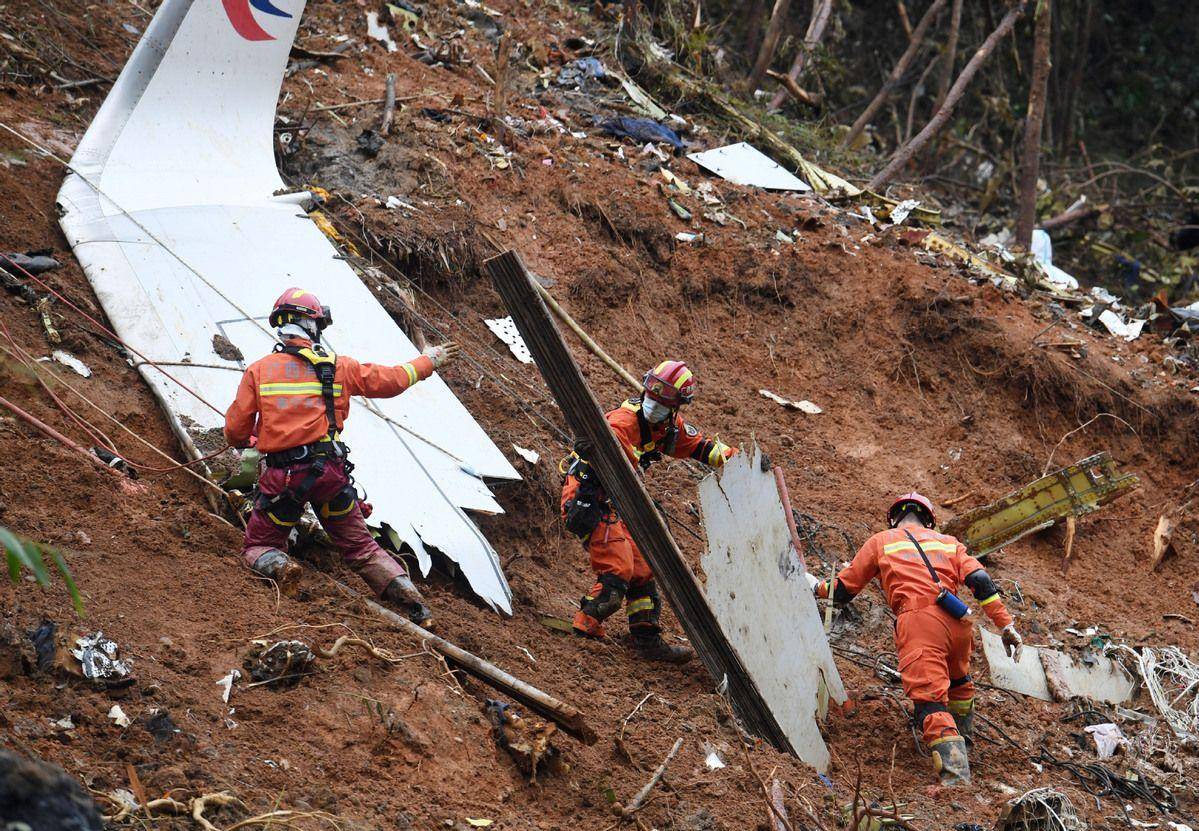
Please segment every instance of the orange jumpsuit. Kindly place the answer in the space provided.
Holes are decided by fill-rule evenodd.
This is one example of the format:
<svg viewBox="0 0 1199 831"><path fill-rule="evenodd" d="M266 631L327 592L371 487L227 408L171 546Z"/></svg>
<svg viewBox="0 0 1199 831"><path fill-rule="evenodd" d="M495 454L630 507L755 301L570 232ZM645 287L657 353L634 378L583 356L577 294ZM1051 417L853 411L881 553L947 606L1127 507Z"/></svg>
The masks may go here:
<svg viewBox="0 0 1199 831"><path fill-rule="evenodd" d="M319 476L311 454L294 460L284 452L307 446L330 448L327 410L315 369L304 357L276 351L248 366L226 416L225 435L232 447L246 447L257 433L257 448L266 455L258 483L258 496L247 524L243 547L243 560L250 568L269 550L285 551L290 532L302 515L305 503L311 502L321 523L348 566L360 574L377 596L382 596L390 582L406 573L402 565L379 546L368 530L351 476L352 467L344 455L332 454L322 461ZM434 372L431 359L423 355L398 366L364 364L346 356L336 356L334 380L334 432L343 427L353 394L376 398L393 397ZM292 337L287 344L310 348L310 341Z"/></svg>
<svg viewBox="0 0 1199 831"><path fill-rule="evenodd" d="M605 582L621 586L621 594L627 591L630 626L635 627L645 616L647 627L656 630L660 604L653 582L653 572L634 542L627 527L601 493L599 498L605 501L605 511L600 523L583 541L590 558L591 567L600 580L584 600L584 606L605 588ZM692 458L716 468L737 451L716 439L709 439L675 413L672 431L670 418L653 425L642 415L640 399L632 399L605 414L606 420L632 463L644 468L663 455L679 458ZM601 622L607 615L594 616L580 612L575 621L576 629L591 635L603 635ZM564 517L567 503L579 493L580 481L575 475L566 475L560 502Z"/></svg>
<svg viewBox="0 0 1199 831"><path fill-rule="evenodd" d="M874 534L860 549L849 566L839 573L833 599L848 599L858 594L875 576L879 578L888 603L896 615L895 639L904 692L913 700L924 743L930 747L942 740L959 736L951 711L963 716L973 708L974 686L969 671L972 648L973 623L970 618L956 619L935 603L942 587L960 596L968 577L984 569L957 539L919 526L905 526ZM1001 629L1012 623L1012 618L988 578L980 603L994 624ZM941 581L938 587L905 531L916 538ZM817 596L828 597L828 581L817 586Z"/></svg>

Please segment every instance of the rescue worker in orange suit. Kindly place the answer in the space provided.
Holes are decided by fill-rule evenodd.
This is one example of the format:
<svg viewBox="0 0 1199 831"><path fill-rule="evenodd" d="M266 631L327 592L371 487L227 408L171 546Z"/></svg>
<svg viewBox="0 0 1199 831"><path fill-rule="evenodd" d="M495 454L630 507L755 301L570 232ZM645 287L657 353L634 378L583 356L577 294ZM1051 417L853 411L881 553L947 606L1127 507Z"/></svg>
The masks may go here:
<svg viewBox="0 0 1199 831"><path fill-rule="evenodd" d="M686 664L695 654L689 647L667 644L660 635L661 600L651 570L587 462L575 451L562 465L566 476L561 498L562 515L568 531L581 538L598 579L581 601L572 625L577 636L604 637L603 622L625 603L632 644L647 659ZM693 399L696 385L693 374L683 362L665 360L644 375L642 396L628 400L605 415L609 425L632 463L642 471L662 457L691 458L717 468L738 451L716 439L709 439L683 420L678 410Z"/></svg>
<svg viewBox="0 0 1199 831"><path fill-rule="evenodd" d="M339 434L348 415L351 395L379 398L396 397L452 358L458 350L453 343L427 348L421 356L398 366L374 365L331 353L320 344L322 331L332 322L330 313L311 292L291 287L278 298L268 319L280 340L272 353L248 366L226 416L225 437L234 448L256 447L263 455L254 506L246 528L243 559L254 572L275 580L286 593L296 588L302 569L285 553L289 535L309 502L347 565L359 573L378 597L398 608L419 624L431 616L403 565L383 550L368 531L351 474L353 468Z"/></svg>
<svg viewBox="0 0 1199 831"><path fill-rule="evenodd" d="M990 575L956 538L935 532L935 514L929 500L914 491L898 498L888 512L889 529L873 535L860 549L849 566L840 572L832 589L833 602L842 606L863 590L873 578L878 577L889 605L896 615L895 634L899 669L905 694L914 702L914 723L930 753L942 784L968 783L970 779L967 745L972 743L975 688L970 675L973 629L969 609L957 595L961 585L968 587L1002 635L1003 645L1018 661L1023 643ZM815 583L814 590L821 599L829 597L830 580Z"/></svg>

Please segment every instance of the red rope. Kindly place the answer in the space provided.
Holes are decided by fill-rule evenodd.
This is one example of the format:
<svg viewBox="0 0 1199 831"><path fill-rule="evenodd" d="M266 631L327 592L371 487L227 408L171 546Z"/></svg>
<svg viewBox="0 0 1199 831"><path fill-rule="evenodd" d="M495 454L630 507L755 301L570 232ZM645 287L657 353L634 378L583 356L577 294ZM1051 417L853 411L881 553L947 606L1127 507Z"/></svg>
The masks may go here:
<svg viewBox="0 0 1199 831"><path fill-rule="evenodd" d="M72 309L84 318L109 336L124 348L141 358L145 363L153 366L165 376L205 405L220 415L224 415L223 411L214 406L193 389L176 378L142 353L125 342L114 332L81 309L42 280L11 259L7 254L0 252L1 257L21 273L41 286L49 293Z"/></svg>

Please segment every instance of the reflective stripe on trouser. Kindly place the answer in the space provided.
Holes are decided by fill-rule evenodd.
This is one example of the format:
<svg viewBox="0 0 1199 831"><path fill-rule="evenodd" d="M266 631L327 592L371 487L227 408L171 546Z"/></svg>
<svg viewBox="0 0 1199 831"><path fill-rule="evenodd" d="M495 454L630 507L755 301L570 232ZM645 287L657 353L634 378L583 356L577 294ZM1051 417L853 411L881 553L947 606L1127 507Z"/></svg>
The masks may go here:
<svg viewBox="0 0 1199 831"><path fill-rule="evenodd" d="M660 636L661 629L660 625L661 603L656 584L652 581L629 589L626 600L626 608L630 633L637 637L654 640Z"/></svg>
<svg viewBox="0 0 1199 831"><path fill-rule="evenodd" d="M380 547L370 535L341 460L331 458L308 494L319 520L346 564L359 573L376 596L380 596L393 579L406 573L404 567ZM288 468L263 467L259 482L260 498L254 508L247 524L243 554L247 566L251 566L263 552L273 548L285 551L289 534L303 507L285 498L271 506L266 502L282 492L291 470L290 483L298 483L308 471L309 463L299 463Z"/></svg>
<svg viewBox="0 0 1199 831"><path fill-rule="evenodd" d="M931 746L938 740L958 736L958 731L949 708L951 702L964 702L974 698L974 685L968 674L972 645L973 623L968 620L956 620L935 605L923 608L904 612L897 617L895 637L901 676L905 694L916 703L917 724L925 744Z"/></svg>

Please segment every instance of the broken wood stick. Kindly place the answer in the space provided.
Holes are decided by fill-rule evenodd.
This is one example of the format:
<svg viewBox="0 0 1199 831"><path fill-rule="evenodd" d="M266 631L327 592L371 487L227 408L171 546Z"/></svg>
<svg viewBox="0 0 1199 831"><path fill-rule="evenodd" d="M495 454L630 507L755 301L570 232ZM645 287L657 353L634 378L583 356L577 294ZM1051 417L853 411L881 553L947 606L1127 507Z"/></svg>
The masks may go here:
<svg viewBox="0 0 1199 831"><path fill-rule="evenodd" d="M386 77L384 104L384 109L380 129L380 134L385 137L389 135L391 130L395 114L396 100L396 78L395 73L388 73Z"/></svg>
<svg viewBox="0 0 1199 831"><path fill-rule="evenodd" d="M792 828L787 814L783 789L779 780L775 778L771 782L770 799L773 812L771 818L774 831L787 831Z"/></svg>
<svg viewBox="0 0 1199 831"><path fill-rule="evenodd" d="M951 507L967 500L977 495L977 491L972 490L960 496L942 502L942 507Z"/></svg>
<svg viewBox="0 0 1199 831"><path fill-rule="evenodd" d="M766 75L780 84L787 93L799 103L815 108L820 106L820 96L809 92L801 88L796 81L787 74L768 69Z"/></svg>
<svg viewBox="0 0 1199 831"><path fill-rule="evenodd" d="M484 262L497 290L565 418L613 501L621 506L621 516L672 605L685 632L716 684L727 685L728 694L748 728L788 753L795 750L715 616L693 571L603 416L603 411L570 353L549 309L535 288L537 284L514 251L508 251Z"/></svg>
<svg viewBox="0 0 1199 831"><path fill-rule="evenodd" d="M553 721L567 733L589 745L594 744L598 738L579 710L530 685L490 663L417 625L405 617L354 591L337 580L332 580L340 589L352 596L361 598L366 606L401 630L464 671L490 686L506 694L544 717Z"/></svg>
<svg viewBox="0 0 1199 831"><path fill-rule="evenodd" d="M667 755L648 781L630 802L627 806L613 805L614 811L619 811L620 816L627 818L631 816L643 807L650 793L662 778L668 766L680 749L684 741L681 735L676 741Z"/></svg>

